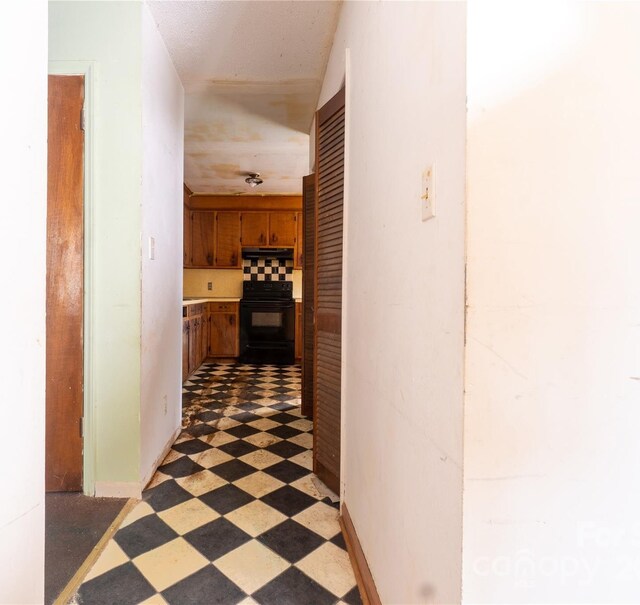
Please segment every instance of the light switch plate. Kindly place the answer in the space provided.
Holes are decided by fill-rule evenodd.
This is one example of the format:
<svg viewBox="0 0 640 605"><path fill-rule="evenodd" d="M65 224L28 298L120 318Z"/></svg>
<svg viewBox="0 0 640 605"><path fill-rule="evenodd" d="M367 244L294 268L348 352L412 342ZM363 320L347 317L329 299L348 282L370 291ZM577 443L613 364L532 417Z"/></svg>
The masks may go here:
<svg viewBox="0 0 640 605"><path fill-rule="evenodd" d="M436 200L435 195L435 166L433 163L423 171L422 178L421 199L422 221L428 220L436 216L436 209L435 204Z"/></svg>
<svg viewBox="0 0 640 605"><path fill-rule="evenodd" d="M154 261L155 257L155 238L151 236L148 241L148 247L149 259Z"/></svg>

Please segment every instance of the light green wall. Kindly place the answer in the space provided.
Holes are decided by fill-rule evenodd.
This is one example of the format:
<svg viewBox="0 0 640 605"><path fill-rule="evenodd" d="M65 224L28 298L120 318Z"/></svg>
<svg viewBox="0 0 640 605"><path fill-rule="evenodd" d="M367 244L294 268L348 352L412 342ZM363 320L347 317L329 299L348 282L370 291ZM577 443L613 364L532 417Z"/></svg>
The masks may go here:
<svg viewBox="0 0 640 605"><path fill-rule="evenodd" d="M91 61L94 65L94 90L91 139L93 143L94 167L90 175L91 185L89 241L90 277L86 290L92 312L89 345L85 352L89 359L91 394L94 432L95 466L93 473L96 482L122 483L137 482L139 469L140 360L141 304L140 282L141 260L140 233L141 227L142 129L141 106L141 4L137 2L56 2L49 2L49 61Z"/></svg>

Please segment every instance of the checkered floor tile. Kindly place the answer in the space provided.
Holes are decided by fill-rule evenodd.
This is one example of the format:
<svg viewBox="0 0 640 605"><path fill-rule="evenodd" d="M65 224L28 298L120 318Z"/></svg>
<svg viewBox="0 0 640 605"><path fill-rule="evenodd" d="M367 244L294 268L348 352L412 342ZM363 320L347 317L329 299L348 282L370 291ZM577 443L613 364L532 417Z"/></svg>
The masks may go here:
<svg viewBox="0 0 640 605"><path fill-rule="evenodd" d="M360 598L338 522L338 505L322 495L327 493L311 471L312 423L300 414L300 368L296 366L205 364L183 386L183 430L136 507L129 514L86 577L74 599L76 603L90 605L111 604L225 605L240 604L289 605L359 604Z"/></svg>

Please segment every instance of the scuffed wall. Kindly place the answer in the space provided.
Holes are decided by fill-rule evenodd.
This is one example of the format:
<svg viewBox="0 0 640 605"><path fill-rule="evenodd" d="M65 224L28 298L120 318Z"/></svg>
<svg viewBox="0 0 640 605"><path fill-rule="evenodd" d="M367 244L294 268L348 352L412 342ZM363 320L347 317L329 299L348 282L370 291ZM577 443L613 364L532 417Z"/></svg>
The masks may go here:
<svg viewBox="0 0 640 605"><path fill-rule="evenodd" d="M640 281L638 277L640 206L640 7L637 3L511 2L468 4L468 314L466 367L464 536L464 603L534 603L637 602L640 492L640 438Z"/></svg>
<svg viewBox="0 0 640 605"><path fill-rule="evenodd" d="M345 251L346 286L343 315L343 494L383 603L459 603L461 581L464 271L465 79L465 4L450 3L348 2L344 3L320 99L321 106L341 87L345 74L345 48L350 52L350 78L347 93L348 128ZM427 222L420 220L421 172L433 162L437 170L437 218Z"/></svg>

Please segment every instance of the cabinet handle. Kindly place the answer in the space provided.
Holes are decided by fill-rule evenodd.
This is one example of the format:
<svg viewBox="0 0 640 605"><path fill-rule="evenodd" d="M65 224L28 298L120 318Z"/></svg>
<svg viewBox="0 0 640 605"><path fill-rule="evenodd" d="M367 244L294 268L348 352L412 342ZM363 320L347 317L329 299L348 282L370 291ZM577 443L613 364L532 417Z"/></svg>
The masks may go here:
<svg viewBox="0 0 640 605"><path fill-rule="evenodd" d="M274 243L278 241L277 235L274 232L272 235L272 242L274 242Z"/></svg>

